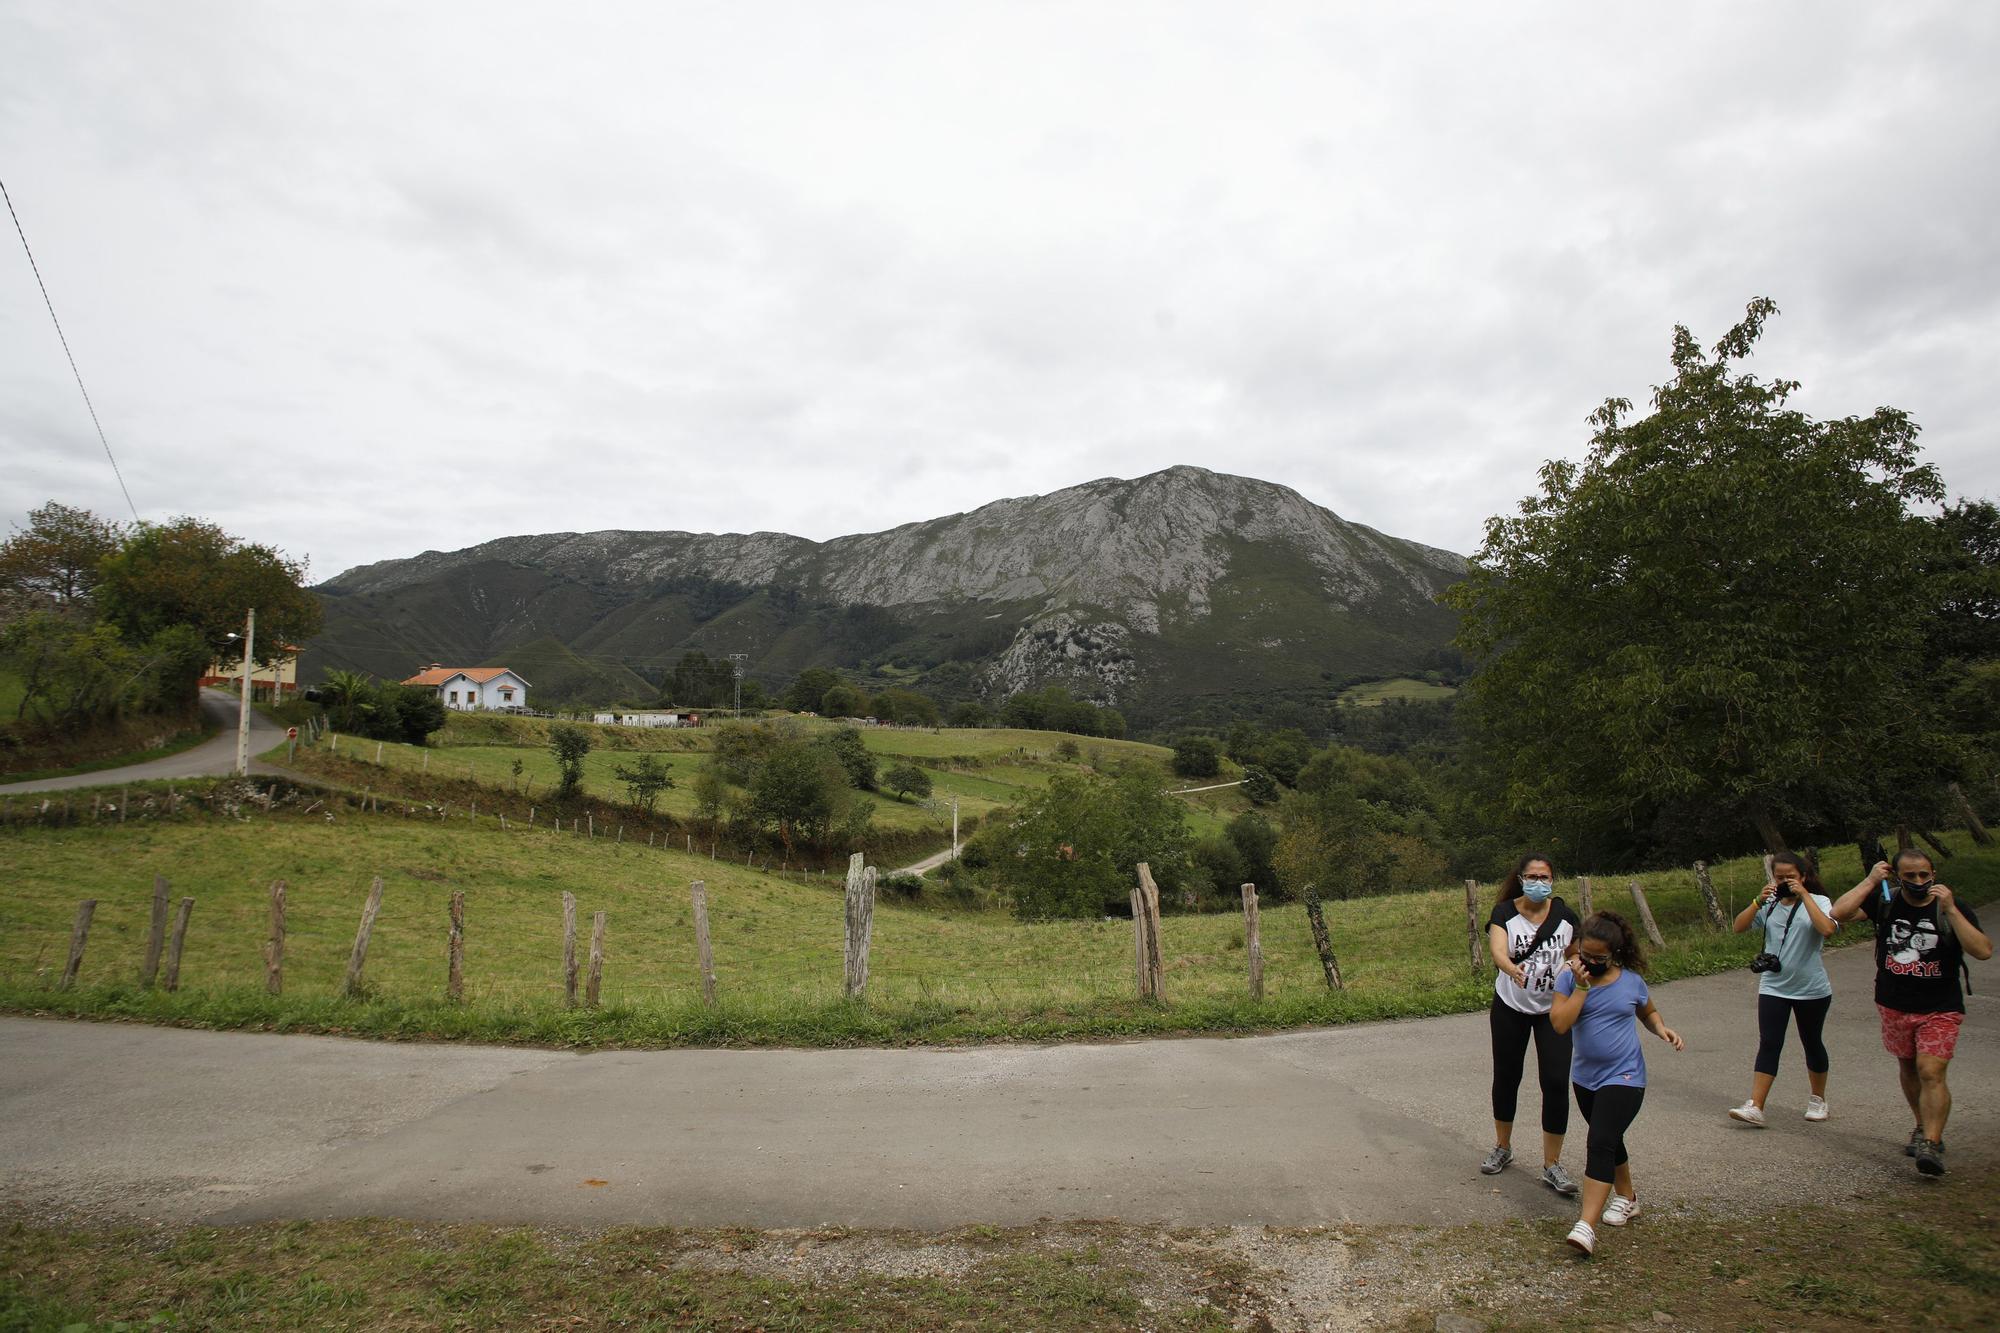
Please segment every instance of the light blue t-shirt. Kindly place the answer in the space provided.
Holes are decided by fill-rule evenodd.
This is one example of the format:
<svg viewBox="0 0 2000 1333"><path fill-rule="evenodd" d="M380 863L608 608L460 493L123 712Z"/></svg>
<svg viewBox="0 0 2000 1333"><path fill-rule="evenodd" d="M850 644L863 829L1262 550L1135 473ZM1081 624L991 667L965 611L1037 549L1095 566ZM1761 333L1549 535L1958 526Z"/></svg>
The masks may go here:
<svg viewBox="0 0 2000 1333"><path fill-rule="evenodd" d="M1645 1087L1646 1072L1637 1017L1650 1000L1649 988L1637 973L1625 968L1613 983L1596 983L1586 994L1581 1012L1571 1031L1573 1047L1572 1082L1591 1091L1609 1085ZM1576 992L1576 977L1566 970L1556 980L1556 990L1566 997Z"/></svg>
<svg viewBox="0 0 2000 1333"><path fill-rule="evenodd" d="M1811 916L1802 904L1782 902L1760 906L1752 924L1764 928L1764 950L1779 956L1782 966L1780 972L1760 974L1759 994L1790 1000L1811 1000L1832 996L1832 987L1823 962L1824 937L1814 928ZM1830 916L1833 904L1828 897L1816 894L1812 897L1823 912Z"/></svg>

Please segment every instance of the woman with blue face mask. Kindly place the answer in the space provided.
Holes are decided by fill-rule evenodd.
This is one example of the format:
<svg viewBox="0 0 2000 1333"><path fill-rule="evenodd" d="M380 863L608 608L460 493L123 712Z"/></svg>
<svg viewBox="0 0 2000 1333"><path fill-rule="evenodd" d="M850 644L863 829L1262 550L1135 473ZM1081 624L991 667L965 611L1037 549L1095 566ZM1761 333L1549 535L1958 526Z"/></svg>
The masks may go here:
<svg viewBox="0 0 2000 1333"><path fill-rule="evenodd" d="M1495 992L1489 1015L1493 1058L1492 1099L1496 1145L1481 1163L1482 1174L1498 1174L1513 1161L1512 1130L1528 1045L1533 1040L1542 1099L1543 1183L1563 1196L1574 1196L1579 1188L1559 1161L1568 1124L1572 1046L1568 1034L1556 1030L1549 1019L1557 979L1567 957L1574 954L1579 923L1571 908L1554 894L1554 871L1547 857L1535 854L1524 857L1502 886L1488 924L1489 947L1496 967Z"/></svg>

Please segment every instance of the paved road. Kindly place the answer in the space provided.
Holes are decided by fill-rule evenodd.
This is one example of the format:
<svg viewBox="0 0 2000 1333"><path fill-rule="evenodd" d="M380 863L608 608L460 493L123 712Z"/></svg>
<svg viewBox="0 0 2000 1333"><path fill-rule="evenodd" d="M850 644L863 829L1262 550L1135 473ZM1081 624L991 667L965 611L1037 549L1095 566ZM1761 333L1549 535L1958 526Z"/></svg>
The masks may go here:
<svg viewBox="0 0 2000 1333"><path fill-rule="evenodd" d="M201 708L208 721L220 729L216 735L199 745L175 755L143 763L67 776L0 785L0 794L96 787L141 781L225 775L234 771L238 722L238 700L236 694L204 689L201 693ZM253 757L283 741L284 729L252 710L250 748ZM252 772L271 773L280 771L252 760Z"/></svg>
<svg viewBox="0 0 2000 1333"><path fill-rule="evenodd" d="M920 877L956 858L959 853L950 847L912 864L890 871L891 875L914 875Z"/></svg>
<svg viewBox="0 0 2000 1333"><path fill-rule="evenodd" d="M947 1050L609 1052L585 1055L520 1049L377 1044L333 1038L203 1032L0 1018L0 1212L84 1211L169 1220L241 1221L367 1215L518 1223L915 1227L1093 1217L1184 1224L1460 1221L1573 1213L1519 1167L1490 1180L1475 1169L1490 1140L1486 1019L1470 1015L1251 1038ZM1653 1084L1631 1140L1640 1190L1649 1203L1771 1203L1922 1186L1898 1150L1910 1120L1876 1036L1866 949L1834 956L1832 1120L1803 1121L1803 1072L1796 1045L1787 1051L1768 1130L1737 1126L1723 1114L1746 1093L1754 1041L1752 978L1743 972L1662 987L1661 1009L1692 1043L1681 1056L1647 1038ZM1952 1076L1957 1102L1949 1137L1959 1172L2000 1167L2000 1000L1977 994ZM1522 1129L1533 1131L1536 1097L1524 1093ZM1581 1173L1580 1131L1565 1158ZM2000 968L1976 966L1985 992Z"/></svg>

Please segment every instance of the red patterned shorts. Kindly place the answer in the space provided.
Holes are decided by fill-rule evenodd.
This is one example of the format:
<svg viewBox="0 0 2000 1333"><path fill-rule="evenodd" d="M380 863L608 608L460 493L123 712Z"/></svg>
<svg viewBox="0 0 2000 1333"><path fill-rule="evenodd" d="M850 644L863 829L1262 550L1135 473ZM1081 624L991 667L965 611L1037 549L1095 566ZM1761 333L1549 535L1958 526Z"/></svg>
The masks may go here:
<svg viewBox="0 0 2000 1333"><path fill-rule="evenodd" d="M1909 1060L1921 1054L1945 1060L1952 1058L1964 1016L1963 1012L1909 1013L1878 1005L1884 1047L1894 1057Z"/></svg>

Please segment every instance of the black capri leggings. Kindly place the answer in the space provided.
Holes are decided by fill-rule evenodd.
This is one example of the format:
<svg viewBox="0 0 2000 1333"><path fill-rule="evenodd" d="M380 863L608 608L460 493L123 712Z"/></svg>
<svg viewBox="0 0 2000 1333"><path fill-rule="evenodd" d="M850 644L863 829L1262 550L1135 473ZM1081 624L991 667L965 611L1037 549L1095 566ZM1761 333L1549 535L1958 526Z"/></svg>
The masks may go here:
<svg viewBox="0 0 2000 1333"><path fill-rule="evenodd" d="M1615 1182L1615 1169L1629 1161L1623 1136L1638 1114L1645 1092L1644 1087L1610 1084L1594 1090L1576 1084L1574 1089L1578 1107L1588 1126L1586 1178L1602 1182Z"/></svg>
<svg viewBox="0 0 2000 1333"><path fill-rule="evenodd" d="M1492 1099L1494 1120L1510 1124L1514 1121L1527 1048L1532 1035L1536 1050L1538 1075L1542 1096L1542 1128L1545 1133L1561 1135L1567 1132L1569 1115L1568 1078L1571 1066L1572 1046L1570 1034L1555 1032L1548 1014L1529 1015L1515 1009L1495 995L1490 1014L1493 1067Z"/></svg>
<svg viewBox="0 0 2000 1333"><path fill-rule="evenodd" d="M1795 1019L1808 1070L1814 1073L1826 1073L1830 1067L1829 1056L1822 1039L1823 1029L1831 1004L1831 995L1810 1000L1794 1000L1759 993L1758 1000L1759 1043L1754 1064L1755 1073L1773 1076L1777 1073L1784 1043L1788 1019Z"/></svg>

